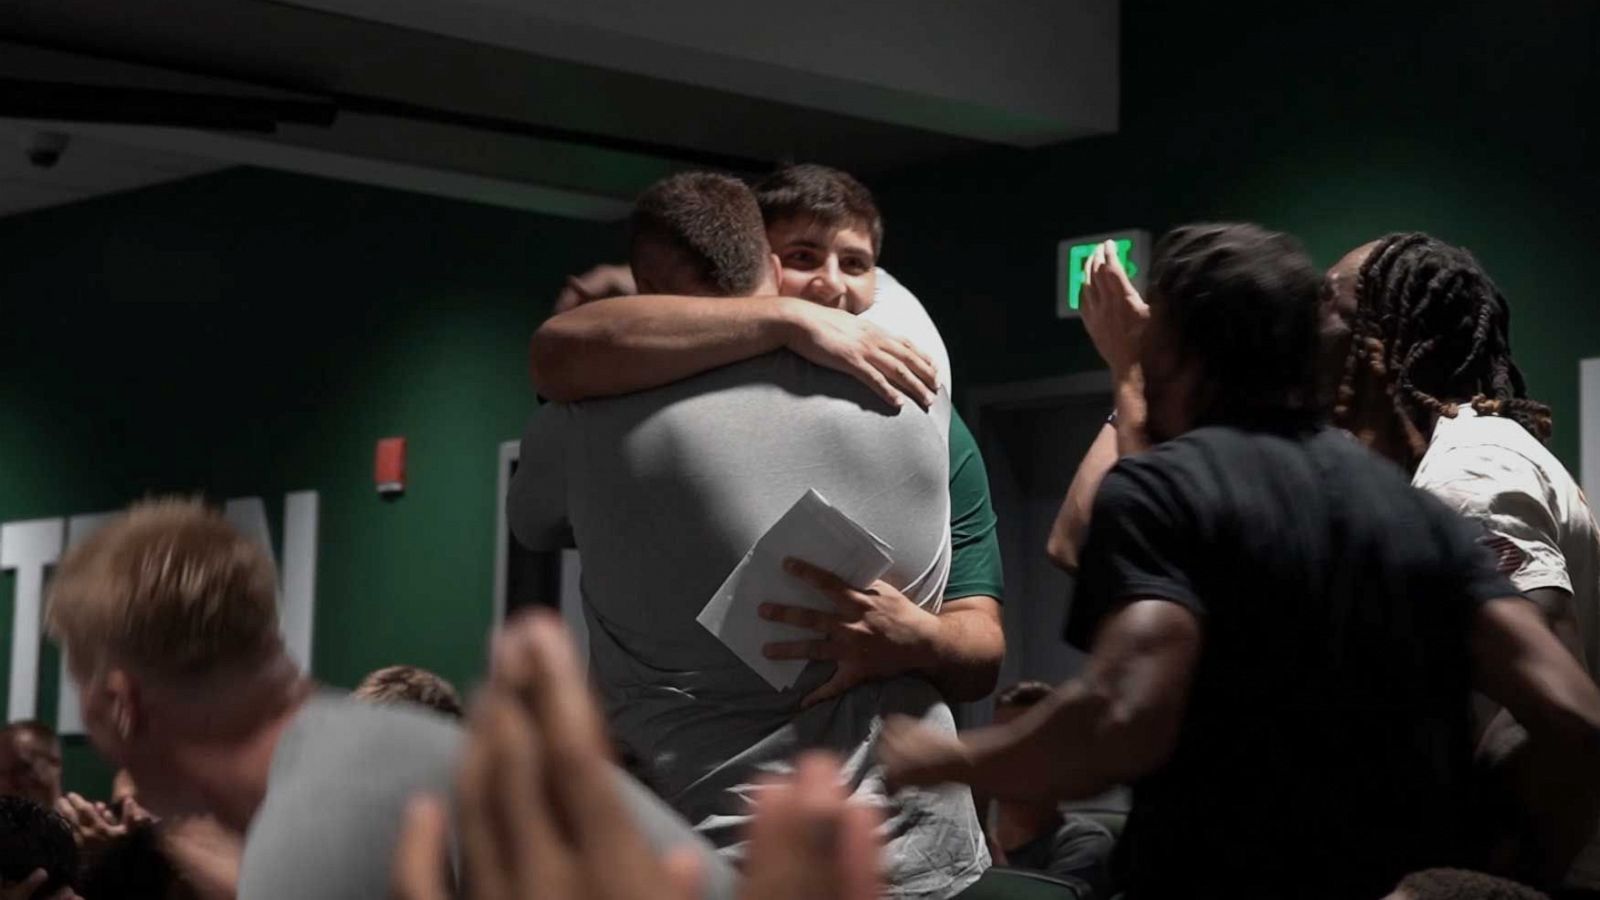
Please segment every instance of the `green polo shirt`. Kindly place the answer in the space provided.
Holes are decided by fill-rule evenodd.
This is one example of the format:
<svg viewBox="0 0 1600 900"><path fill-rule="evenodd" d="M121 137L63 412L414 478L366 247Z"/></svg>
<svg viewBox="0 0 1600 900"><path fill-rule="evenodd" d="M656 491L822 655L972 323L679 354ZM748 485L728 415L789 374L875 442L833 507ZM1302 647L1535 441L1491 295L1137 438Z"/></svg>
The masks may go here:
<svg viewBox="0 0 1600 900"><path fill-rule="evenodd" d="M1000 600L1003 594L1003 569L997 533L997 519L992 506L986 468L975 438L958 412L952 410L949 432L951 527L952 553L949 577L942 599L951 600L974 596L988 596Z"/></svg>

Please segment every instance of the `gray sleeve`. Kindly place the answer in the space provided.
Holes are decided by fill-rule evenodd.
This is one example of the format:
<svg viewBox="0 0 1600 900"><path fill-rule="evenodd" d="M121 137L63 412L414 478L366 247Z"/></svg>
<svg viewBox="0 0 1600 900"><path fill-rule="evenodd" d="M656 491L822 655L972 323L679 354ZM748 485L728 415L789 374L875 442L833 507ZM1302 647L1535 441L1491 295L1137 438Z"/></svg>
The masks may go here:
<svg viewBox="0 0 1600 900"><path fill-rule="evenodd" d="M537 409L529 419L521 443L517 468L509 489L506 508L509 528L517 541L530 550L556 550L571 545L567 496L568 472L567 445L571 423L571 410L564 405L546 404Z"/></svg>
<svg viewBox="0 0 1600 900"><path fill-rule="evenodd" d="M1051 854L1044 873L1082 889L1082 895L1088 897L1106 896L1105 892L1109 884L1109 861L1114 845L1114 838L1105 828L1090 820L1074 815L1067 815L1056 831L1051 844Z"/></svg>
<svg viewBox="0 0 1600 900"><path fill-rule="evenodd" d="M393 858L407 793L384 790L338 790L332 789L274 797L272 811L252 824L241 863L237 900L362 900L380 895L392 879Z"/></svg>
<svg viewBox="0 0 1600 900"><path fill-rule="evenodd" d="M455 726L428 714L365 705L339 696L321 695L308 703L282 738L274 754L266 795L248 829L239 874L238 900L365 900L386 896L406 803L419 791L448 797L452 789L461 733Z"/></svg>
<svg viewBox="0 0 1600 900"><path fill-rule="evenodd" d="M617 775L623 801L633 813L635 821L656 853L663 853L686 846L697 847L702 860L703 886L702 897L706 900L734 900L737 876L731 865L717 853L710 843L691 829L688 824L658 797L619 768Z"/></svg>

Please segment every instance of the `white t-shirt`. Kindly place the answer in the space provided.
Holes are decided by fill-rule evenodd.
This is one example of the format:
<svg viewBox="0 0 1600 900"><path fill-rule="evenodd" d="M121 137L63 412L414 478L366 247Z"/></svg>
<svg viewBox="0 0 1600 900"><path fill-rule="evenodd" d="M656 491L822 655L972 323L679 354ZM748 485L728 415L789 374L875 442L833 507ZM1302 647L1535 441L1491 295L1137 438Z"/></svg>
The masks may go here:
<svg viewBox="0 0 1600 900"><path fill-rule="evenodd" d="M1440 417L1428 448L1413 478L1413 485L1430 493L1486 529L1485 543L1497 556L1501 569L1520 592L1553 587L1573 596L1587 671L1600 683L1600 533L1583 491L1560 462L1518 423L1501 417L1481 416L1465 405L1454 419ZM1578 857L1565 882L1572 887L1600 887L1600 836L1598 832Z"/></svg>
<svg viewBox="0 0 1600 900"><path fill-rule="evenodd" d="M939 376L940 385L954 392L949 355L939 331L918 299L906 288L881 267L877 272L876 290L873 304L859 316L891 333L908 339L933 360Z"/></svg>
<svg viewBox="0 0 1600 900"><path fill-rule="evenodd" d="M1501 569L1520 591L1556 588L1573 595L1587 670L1600 683L1600 532L1581 488L1551 452L1520 425L1510 419L1480 415L1464 404L1455 418L1440 418L1412 485L1434 495L1466 517L1482 524L1489 533L1486 543L1499 557Z"/></svg>

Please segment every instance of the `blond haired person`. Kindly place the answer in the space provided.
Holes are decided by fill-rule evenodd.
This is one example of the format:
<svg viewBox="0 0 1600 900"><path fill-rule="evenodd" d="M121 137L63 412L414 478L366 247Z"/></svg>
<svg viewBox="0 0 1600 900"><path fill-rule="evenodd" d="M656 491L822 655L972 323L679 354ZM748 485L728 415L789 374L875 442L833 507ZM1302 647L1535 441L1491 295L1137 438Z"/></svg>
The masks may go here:
<svg viewBox="0 0 1600 900"><path fill-rule="evenodd" d="M342 693L319 692L288 655L279 635L274 567L260 546L197 501L168 499L138 504L70 552L58 568L47 613L48 630L64 647L90 738L103 755L132 774L147 805L160 816L206 812L245 837L238 887L239 900L353 900L384 895L405 800L415 792L448 793L460 742L459 728L427 712L365 704ZM664 847L692 841L688 831L635 785L624 782L624 792L643 830Z"/></svg>

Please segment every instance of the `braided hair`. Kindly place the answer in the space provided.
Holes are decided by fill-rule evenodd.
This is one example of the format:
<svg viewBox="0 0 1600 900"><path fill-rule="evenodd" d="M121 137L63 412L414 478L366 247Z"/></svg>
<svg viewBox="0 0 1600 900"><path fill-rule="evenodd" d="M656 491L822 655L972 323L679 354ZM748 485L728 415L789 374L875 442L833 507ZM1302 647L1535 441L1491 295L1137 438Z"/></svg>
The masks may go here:
<svg viewBox="0 0 1600 900"><path fill-rule="evenodd" d="M1423 457L1436 416L1455 417L1461 400L1468 400L1477 414L1501 416L1515 421L1541 442L1548 441L1553 428L1550 407L1527 398L1524 378L1510 356L1509 305L1470 252L1418 232L1389 234L1378 241L1360 269L1355 282L1357 309L1351 325L1351 343L1336 401L1335 418L1347 418L1363 378L1387 392L1415 464Z"/></svg>

